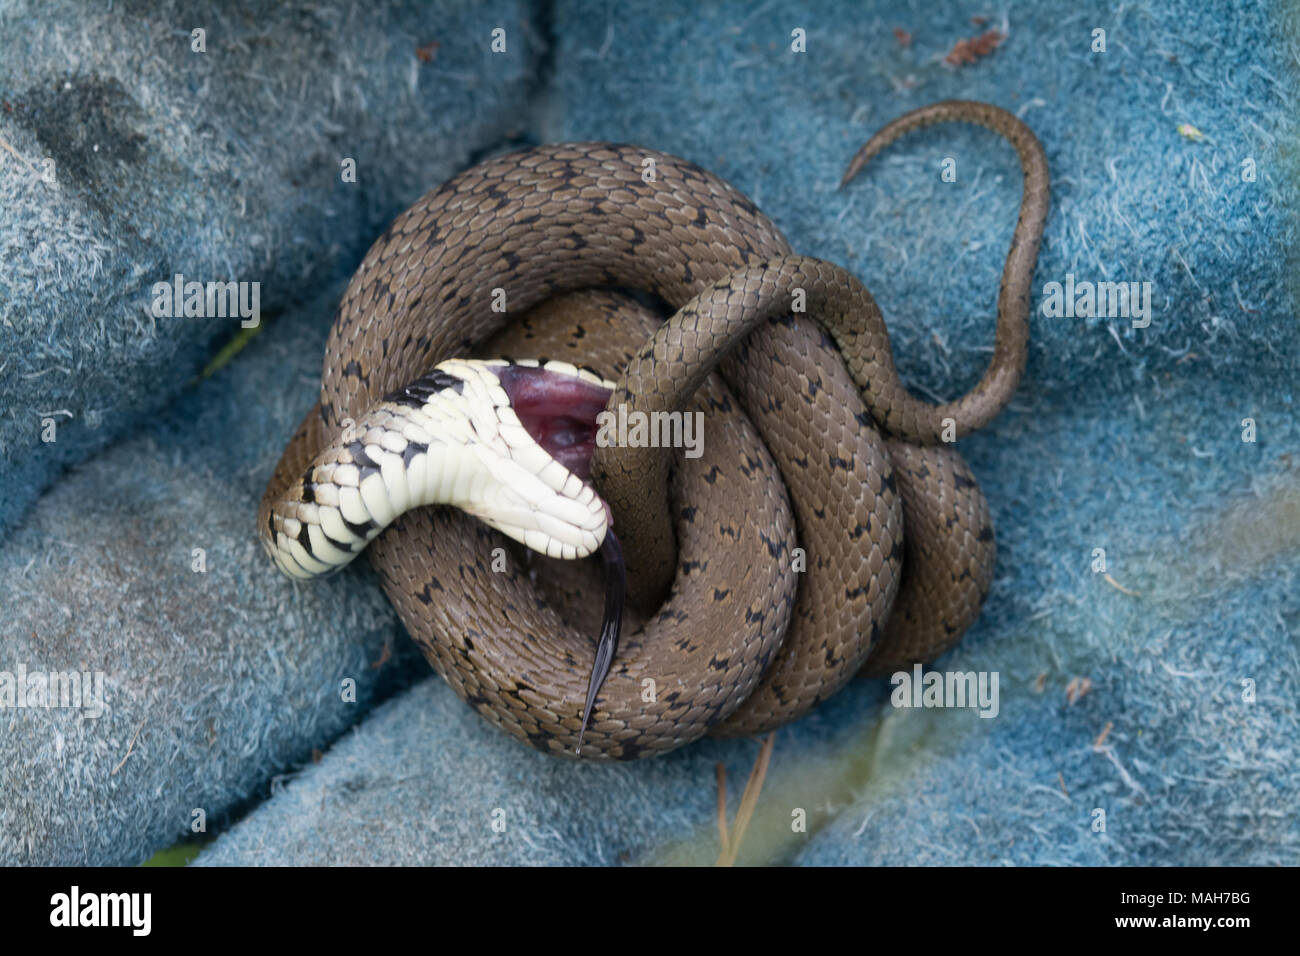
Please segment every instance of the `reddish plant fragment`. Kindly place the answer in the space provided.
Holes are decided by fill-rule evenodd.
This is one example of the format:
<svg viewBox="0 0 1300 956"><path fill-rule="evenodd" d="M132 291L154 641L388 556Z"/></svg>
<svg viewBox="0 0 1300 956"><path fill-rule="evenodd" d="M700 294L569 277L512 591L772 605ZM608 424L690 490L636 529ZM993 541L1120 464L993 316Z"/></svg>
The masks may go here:
<svg viewBox="0 0 1300 956"><path fill-rule="evenodd" d="M959 40L944 58L944 62L955 67L971 63L990 54L1006 39L1006 35L997 30L990 30L974 38Z"/></svg>

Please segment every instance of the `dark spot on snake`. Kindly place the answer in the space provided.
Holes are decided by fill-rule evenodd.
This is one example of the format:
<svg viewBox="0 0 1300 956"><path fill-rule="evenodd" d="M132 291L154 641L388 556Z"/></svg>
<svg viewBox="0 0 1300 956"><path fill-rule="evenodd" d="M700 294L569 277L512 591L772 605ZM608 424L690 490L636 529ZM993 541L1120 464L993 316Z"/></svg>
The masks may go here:
<svg viewBox="0 0 1300 956"><path fill-rule="evenodd" d="M759 537L765 544L772 558L779 558L785 551L785 542L772 539L760 531Z"/></svg>
<svg viewBox="0 0 1300 956"><path fill-rule="evenodd" d="M850 537L855 540L870 532L870 523L869 519L867 524L858 523L850 533Z"/></svg>
<svg viewBox="0 0 1300 956"><path fill-rule="evenodd" d="M314 472L314 468L309 468L302 478L302 486L301 497L304 503L315 503L315 484L311 481L311 477Z"/></svg>
<svg viewBox="0 0 1300 956"><path fill-rule="evenodd" d="M347 377L356 377L360 378L362 376L361 367L358 361L354 359L346 364L343 368L343 374Z"/></svg>
<svg viewBox="0 0 1300 956"><path fill-rule="evenodd" d="M726 670L729 665L729 657L720 659L715 656L710 658L708 666L714 670Z"/></svg>
<svg viewBox="0 0 1300 956"><path fill-rule="evenodd" d="M897 490L895 481L895 477L892 469L886 469L881 478L882 491L887 491L896 494Z"/></svg>
<svg viewBox="0 0 1300 956"><path fill-rule="evenodd" d="M712 466L709 471L709 472L704 475L704 480L711 485L715 483L720 473L720 472L717 466Z"/></svg>
<svg viewBox="0 0 1300 956"><path fill-rule="evenodd" d="M632 760L637 759L644 749L635 739L622 742L622 749L619 755L619 759L624 760Z"/></svg>
<svg viewBox="0 0 1300 956"><path fill-rule="evenodd" d="M422 408L432 396L446 390L450 389L459 395L463 393L465 381L440 369L421 377L406 387L387 396L384 400L390 403L417 409Z"/></svg>
<svg viewBox="0 0 1300 956"><path fill-rule="evenodd" d="M354 523L343 517L342 519L345 525L351 532L360 538L364 539L368 538L371 533L378 528L378 524L372 519L368 519L364 522L360 523Z"/></svg>
<svg viewBox="0 0 1300 956"><path fill-rule="evenodd" d="M971 488L976 486L976 482L970 478L958 472L954 472L953 477L954 486L958 488Z"/></svg>
<svg viewBox="0 0 1300 956"><path fill-rule="evenodd" d="M890 552L888 557L890 561L898 560L902 560L905 554L905 546L903 538L896 538Z"/></svg>
<svg viewBox="0 0 1300 956"><path fill-rule="evenodd" d="M297 540L311 557L315 557L310 541L309 532L309 525L305 523L301 523L300 531L297 536Z"/></svg>
<svg viewBox="0 0 1300 956"><path fill-rule="evenodd" d="M852 459L844 459L832 454L828 456L829 464L832 470L841 470L853 471L853 464Z"/></svg>
<svg viewBox="0 0 1300 956"><path fill-rule="evenodd" d="M340 550L352 553L356 553L352 545L332 538L322 526L321 532L326 541Z"/></svg>
<svg viewBox="0 0 1300 956"><path fill-rule="evenodd" d="M808 383L808 394L811 396L815 396L822 387L822 385L819 380L810 379Z"/></svg>
<svg viewBox="0 0 1300 956"><path fill-rule="evenodd" d="M380 472L380 467L368 455L361 440L350 442L347 448L359 472L359 482L363 481L369 477Z"/></svg>
<svg viewBox="0 0 1300 956"><path fill-rule="evenodd" d="M747 623L763 623L766 619L766 615L764 611L760 610L756 611L751 608L746 610L745 619Z"/></svg>
<svg viewBox="0 0 1300 956"><path fill-rule="evenodd" d="M865 586L860 586L850 589L846 589L845 594L846 599L851 601L866 594L869 589Z"/></svg>
<svg viewBox="0 0 1300 956"><path fill-rule="evenodd" d="M989 526L984 526L977 535L977 540L981 542L988 542L994 540L994 534L993 529Z"/></svg>
<svg viewBox="0 0 1300 956"><path fill-rule="evenodd" d="M682 508L679 513L682 520L693 523L697 510L696 506L688 506Z"/></svg>
<svg viewBox="0 0 1300 956"><path fill-rule="evenodd" d="M407 447L403 450L403 461L404 467L409 468L414 458L418 455L427 452L428 446L414 441L408 441Z"/></svg>
<svg viewBox="0 0 1300 956"><path fill-rule="evenodd" d="M731 589L721 590L715 588L713 594L713 599L715 602L725 600L731 592Z"/></svg>

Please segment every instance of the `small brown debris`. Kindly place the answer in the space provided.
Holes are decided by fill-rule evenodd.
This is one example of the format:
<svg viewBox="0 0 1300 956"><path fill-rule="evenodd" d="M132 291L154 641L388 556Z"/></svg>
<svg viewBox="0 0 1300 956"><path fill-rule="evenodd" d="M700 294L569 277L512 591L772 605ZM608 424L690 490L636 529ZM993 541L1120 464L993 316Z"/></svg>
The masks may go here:
<svg viewBox="0 0 1300 956"><path fill-rule="evenodd" d="M311 759L313 763L319 763L323 757L323 752L317 748L313 748L311 754Z"/></svg>
<svg viewBox="0 0 1300 956"><path fill-rule="evenodd" d="M1141 593L1127 588L1121 585L1112 577L1110 573L1106 573L1103 578L1112 586L1118 590L1130 596L1141 596Z"/></svg>
<svg viewBox="0 0 1300 956"><path fill-rule="evenodd" d="M1070 795L1065 783L1062 772L1058 770L1058 781L1063 794L1069 799Z"/></svg>
<svg viewBox="0 0 1300 956"><path fill-rule="evenodd" d="M766 736L742 794L734 823L734 840L729 835L726 820L726 773L724 763L716 763L716 774L718 797L717 809L721 851L715 866L733 867L757 803L770 761L776 733L772 732Z"/></svg>
<svg viewBox="0 0 1300 956"><path fill-rule="evenodd" d="M135 744L144 725L143 721L134 733L129 743L127 751L120 762L116 765L110 773L110 776L115 776L133 753Z"/></svg>
<svg viewBox="0 0 1300 956"><path fill-rule="evenodd" d="M417 59L424 63L432 63L436 57L437 52L440 46L440 42L434 41L431 43L418 47L415 52Z"/></svg>
<svg viewBox="0 0 1300 956"><path fill-rule="evenodd" d="M1093 743L1094 748L1101 748L1113 726L1113 721L1108 721L1103 729Z"/></svg>
<svg viewBox="0 0 1300 956"><path fill-rule="evenodd" d="M390 660L392 655L392 641L386 640L381 650L380 658L370 664L370 669L377 670Z"/></svg>
<svg viewBox="0 0 1300 956"><path fill-rule="evenodd" d="M1044 691L1047 677L1047 672L1045 671L1038 674L1032 685L1032 688L1035 693L1040 693Z"/></svg>
<svg viewBox="0 0 1300 956"><path fill-rule="evenodd" d="M1083 678L1076 677L1071 679L1066 689L1067 702L1071 706L1090 692L1092 686L1090 678L1085 677Z"/></svg>
<svg viewBox="0 0 1300 956"><path fill-rule="evenodd" d="M1006 35L996 30L990 30L976 37L957 41L944 59L944 63L955 67L971 63L990 54L1006 39Z"/></svg>
<svg viewBox="0 0 1300 956"><path fill-rule="evenodd" d="M893 32L894 38L900 47L905 48L910 47L913 38L911 34L900 27L894 27Z"/></svg>

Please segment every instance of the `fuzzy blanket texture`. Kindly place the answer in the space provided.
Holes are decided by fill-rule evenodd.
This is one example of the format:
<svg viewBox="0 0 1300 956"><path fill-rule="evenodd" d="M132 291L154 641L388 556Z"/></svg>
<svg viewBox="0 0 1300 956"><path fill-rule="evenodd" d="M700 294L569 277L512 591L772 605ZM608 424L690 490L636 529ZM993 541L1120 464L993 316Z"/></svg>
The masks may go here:
<svg viewBox="0 0 1300 956"><path fill-rule="evenodd" d="M888 319L901 375L921 396L948 398L973 385L989 358L997 286L1021 191L1014 152L987 130L943 125L895 144L846 189L836 188L845 163L875 128L911 108L948 97L987 100L1021 115L1045 144L1054 192L1035 283L1134 282L1149 295L1147 316L1034 314L1029 365L1016 399L994 424L961 443L992 507L999 547L997 576L982 617L940 669L999 674L998 712L893 707L888 683L862 680L776 736L770 769L738 862L813 864L1299 864L1300 470L1297 179L1298 29L1285 3L957 3L542 2L230 4L0 0L0 782L0 864L135 864L182 840L208 840L200 864L547 864L710 863L718 856L714 765L726 765L732 814L759 743L707 740L664 757L611 767L556 761L505 738L462 704L415 651L364 562L325 582L295 585L277 574L254 537L257 501L284 444L317 394L323 345L344 283L388 221L427 190L484 157L529 143L590 139L635 142L692 159L733 183L777 222L799 252L844 264L872 290ZM260 325L251 341L238 319L156 315L153 286L176 277L259 282ZM102 676L99 707L24 707L5 699L5 675L54 671Z"/></svg>

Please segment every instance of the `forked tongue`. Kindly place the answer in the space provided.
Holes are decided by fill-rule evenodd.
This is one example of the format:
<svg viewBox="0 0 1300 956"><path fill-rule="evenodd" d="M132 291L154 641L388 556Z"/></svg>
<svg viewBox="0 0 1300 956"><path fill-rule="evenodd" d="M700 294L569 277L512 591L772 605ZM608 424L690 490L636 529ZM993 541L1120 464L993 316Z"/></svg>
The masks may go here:
<svg viewBox="0 0 1300 956"><path fill-rule="evenodd" d="M626 583L626 568L620 544L611 527L606 533L601 549L605 572L606 592L604 619L589 684L576 753L580 755L583 740L598 693L609 672L618 647L625 601Z"/></svg>

